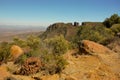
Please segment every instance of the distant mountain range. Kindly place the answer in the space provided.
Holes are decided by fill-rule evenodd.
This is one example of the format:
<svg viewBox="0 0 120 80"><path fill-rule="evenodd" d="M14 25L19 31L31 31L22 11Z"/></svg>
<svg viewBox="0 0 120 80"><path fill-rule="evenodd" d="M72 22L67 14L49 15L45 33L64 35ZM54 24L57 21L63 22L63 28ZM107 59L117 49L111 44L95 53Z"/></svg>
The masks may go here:
<svg viewBox="0 0 120 80"><path fill-rule="evenodd" d="M25 30L25 32L38 31L45 31L46 27L38 26L31 26L17 25L0 25L0 33L7 32L24 32Z"/></svg>
<svg viewBox="0 0 120 80"><path fill-rule="evenodd" d="M38 26L31 26L17 25L0 25L0 42L3 41L8 41L13 39L15 35L16 36L17 36L21 38L27 37L27 36L32 34L37 35L42 34L40 33L46 30L46 27Z"/></svg>

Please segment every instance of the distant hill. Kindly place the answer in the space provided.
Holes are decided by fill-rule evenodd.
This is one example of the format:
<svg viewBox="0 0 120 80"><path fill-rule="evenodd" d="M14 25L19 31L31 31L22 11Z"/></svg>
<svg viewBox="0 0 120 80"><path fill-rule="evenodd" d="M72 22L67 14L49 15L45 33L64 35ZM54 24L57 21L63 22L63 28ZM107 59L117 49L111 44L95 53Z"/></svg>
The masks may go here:
<svg viewBox="0 0 120 80"><path fill-rule="evenodd" d="M62 34L67 40L71 40L74 35L75 37L78 26L79 28L79 23L75 22L74 24L70 23L57 23L50 25L42 35L39 36L42 38L42 39L54 37L55 35L59 35Z"/></svg>
<svg viewBox="0 0 120 80"><path fill-rule="evenodd" d="M45 31L46 27L40 26L31 26L17 25L0 25L0 33L2 33L6 32L4 33L9 32L13 32L17 33L21 32L25 32L38 31Z"/></svg>
<svg viewBox="0 0 120 80"><path fill-rule="evenodd" d="M38 36L44 32L42 31L38 31L40 32L35 31L37 32L26 32L15 34L11 32L11 34L5 33L7 34L5 34L1 36L0 34L0 42L10 42L16 37L20 38L21 39L26 39L29 35L33 35Z"/></svg>
<svg viewBox="0 0 120 80"><path fill-rule="evenodd" d="M39 36L43 39L50 38L55 36L56 35L60 35L60 34L64 35L64 37L68 40L72 40L72 38L74 38L76 34L79 27L82 26L89 26L87 27L92 26L104 26L102 22L82 22L82 23L80 26L78 22L74 22L74 24L70 23L55 23L49 26L48 27L45 32L41 35Z"/></svg>

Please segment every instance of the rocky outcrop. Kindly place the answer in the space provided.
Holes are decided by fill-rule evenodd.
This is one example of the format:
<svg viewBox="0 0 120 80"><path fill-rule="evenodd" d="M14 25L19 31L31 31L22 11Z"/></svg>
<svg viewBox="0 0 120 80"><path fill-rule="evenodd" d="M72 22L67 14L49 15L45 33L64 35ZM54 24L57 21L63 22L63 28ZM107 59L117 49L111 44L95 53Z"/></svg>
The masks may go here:
<svg viewBox="0 0 120 80"><path fill-rule="evenodd" d="M78 22L74 22L74 26L79 26L79 23Z"/></svg>
<svg viewBox="0 0 120 80"><path fill-rule="evenodd" d="M18 58L19 56L23 54L23 52L22 48L18 47L20 46L14 45L13 45L10 50L10 52L14 60Z"/></svg>
<svg viewBox="0 0 120 80"><path fill-rule="evenodd" d="M33 57L29 57L31 58L28 58L22 66L20 70L19 74L26 75L37 73L40 69L42 65L42 64L39 58Z"/></svg>
<svg viewBox="0 0 120 80"><path fill-rule="evenodd" d="M73 39L70 37L74 37L76 35L77 31L77 27L80 27L78 25L80 24L76 22L75 23L73 26L72 23L56 23L49 26L45 32L41 35L40 36L42 39L51 38L55 36L63 35L65 38L65 39L69 40ZM74 27L74 25L75 25L75 26Z"/></svg>
<svg viewBox="0 0 120 80"><path fill-rule="evenodd" d="M109 54L104 54L104 56L100 55L96 56L92 55L79 55L77 58L72 55L74 52L75 54L76 49L75 51L71 51L66 54L65 53L65 58L66 58L69 64L66 67L62 72L62 74L60 78L62 80L70 80L68 79L75 80L118 80L120 79L119 72L120 72L119 69L120 66L118 62L119 62L119 59L116 60L118 61L114 61L114 60L115 59L112 59L116 57L109 58L111 56L106 56ZM108 61L112 61L113 60L113 62L111 62L108 64L106 64L106 60L108 63Z"/></svg>
<svg viewBox="0 0 120 80"><path fill-rule="evenodd" d="M96 43L92 41L89 41L89 40L84 40L80 43L80 47L79 48L82 48L78 50L81 50L80 52L84 54L98 55L98 54L110 54L110 53L115 53L111 50L110 49L100 44ZM82 52L83 51L83 52Z"/></svg>

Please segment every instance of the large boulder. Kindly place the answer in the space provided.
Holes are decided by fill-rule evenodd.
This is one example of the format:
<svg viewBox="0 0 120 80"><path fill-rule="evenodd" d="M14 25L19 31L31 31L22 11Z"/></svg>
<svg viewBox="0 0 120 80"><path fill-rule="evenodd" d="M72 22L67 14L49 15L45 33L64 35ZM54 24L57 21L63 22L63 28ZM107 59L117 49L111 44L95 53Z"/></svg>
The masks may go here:
<svg viewBox="0 0 120 80"><path fill-rule="evenodd" d="M24 53L22 49L23 48L18 47L20 46L14 45L13 45L10 50L10 52L14 60L18 58L18 57Z"/></svg>
<svg viewBox="0 0 120 80"><path fill-rule="evenodd" d="M106 47L100 44L96 43L92 41L87 40L83 40L80 44L80 48L79 46L80 49L79 49L81 53L86 54L96 55L101 54L108 54L115 53L113 51Z"/></svg>

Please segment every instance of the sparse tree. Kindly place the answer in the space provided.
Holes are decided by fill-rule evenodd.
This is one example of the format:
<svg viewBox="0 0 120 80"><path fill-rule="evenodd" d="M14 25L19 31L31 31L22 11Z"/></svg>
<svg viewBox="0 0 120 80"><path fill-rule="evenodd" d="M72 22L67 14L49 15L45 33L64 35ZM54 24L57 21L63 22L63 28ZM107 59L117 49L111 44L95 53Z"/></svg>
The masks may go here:
<svg viewBox="0 0 120 80"><path fill-rule="evenodd" d="M106 19L103 23L105 26L109 28L112 27L113 24L117 24L120 23L120 16L117 14L113 14L110 18L106 18Z"/></svg>

